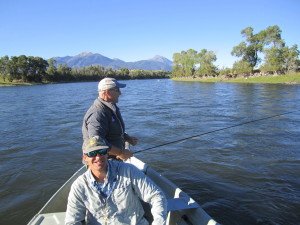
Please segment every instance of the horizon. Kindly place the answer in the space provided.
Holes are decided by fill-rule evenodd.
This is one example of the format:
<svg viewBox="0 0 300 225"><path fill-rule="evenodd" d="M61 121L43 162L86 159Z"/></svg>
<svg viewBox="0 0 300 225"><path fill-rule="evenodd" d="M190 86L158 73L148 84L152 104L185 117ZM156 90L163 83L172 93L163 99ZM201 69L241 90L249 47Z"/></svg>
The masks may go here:
<svg viewBox="0 0 300 225"><path fill-rule="evenodd" d="M116 58L126 62L132 62L150 59L158 55L173 61L173 53L194 49L198 52L204 49L215 52L217 60L214 64L218 67L232 67L233 63L240 59L231 55L232 48L245 40L240 33L246 27L252 27L255 34L273 25L278 25L282 31L282 38L290 48L294 44L300 45L300 23L298 17L298 9L300 9L300 1L290 0L285 1L257 0L245 0L241 2L232 0L220 1L203 1L189 0L184 2L172 0L144 2L134 0L125 3L119 0L115 0L108 2L95 0L75 2L70 0L60 1L56 0L45 2L34 0L20 1L0 1L0 19L5 22L1 24L0 47L0 57L7 55L11 57L20 55L37 56L46 59L57 57L74 56L84 52L99 54L112 59Z"/></svg>

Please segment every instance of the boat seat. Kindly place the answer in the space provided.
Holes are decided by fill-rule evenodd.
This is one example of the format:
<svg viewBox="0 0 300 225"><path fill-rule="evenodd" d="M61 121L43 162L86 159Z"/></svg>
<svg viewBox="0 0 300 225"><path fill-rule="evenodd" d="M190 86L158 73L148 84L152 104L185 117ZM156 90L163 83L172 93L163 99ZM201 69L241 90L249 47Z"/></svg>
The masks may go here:
<svg viewBox="0 0 300 225"><path fill-rule="evenodd" d="M58 212L56 213L52 213L40 214L36 217L35 217L33 221L31 221L31 224L40 225L40 224L45 225L55 225L64 224L65 216L66 213L64 212Z"/></svg>
<svg viewBox="0 0 300 225"><path fill-rule="evenodd" d="M199 206L194 200L189 197L181 197L177 198L167 199L167 210L170 211L175 211L187 209L198 208Z"/></svg>

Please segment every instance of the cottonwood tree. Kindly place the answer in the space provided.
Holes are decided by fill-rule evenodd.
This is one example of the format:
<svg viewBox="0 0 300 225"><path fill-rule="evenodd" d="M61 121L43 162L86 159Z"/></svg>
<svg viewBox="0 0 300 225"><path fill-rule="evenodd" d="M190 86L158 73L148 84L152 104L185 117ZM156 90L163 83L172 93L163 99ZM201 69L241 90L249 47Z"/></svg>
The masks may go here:
<svg viewBox="0 0 300 225"><path fill-rule="evenodd" d="M199 53L195 50L194 49L190 49L186 51L182 51L179 53L174 53L173 56L173 65L172 76L175 77L183 76L188 77L192 76L215 75L217 70L216 66L213 65L213 61L214 63L217 59L215 54L213 51L209 51L206 49L202 49Z"/></svg>
<svg viewBox="0 0 300 225"><path fill-rule="evenodd" d="M231 53L233 56L242 57L242 60L250 64L252 69L260 62L260 59L258 55L259 52L262 52L263 48L262 38L262 34L254 34L253 32L253 28L251 27L247 27L241 31L241 34L247 39L238 45L234 47Z"/></svg>
<svg viewBox="0 0 300 225"><path fill-rule="evenodd" d="M291 48L287 47L286 46L283 50L283 70L287 72L292 72L297 71L300 65L299 56L299 52L298 47L297 45L293 45Z"/></svg>
<svg viewBox="0 0 300 225"><path fill-rule="evenodd" d="M234 71L248 71L250 66L252 71L261 61L261 58L259 57L259 53L264 53L264 58L263 63L260 68L262 72L268 72L283 73L296 70L298 66L298 60L299 53L297 45L295 45L290 48L286 46L284 41L281 36L282 30L276 25L270 26L256 34L253 33L253 27L248 27L242 30L241 33L246 39L246 40L233 48L231 54L238 57L242 57L241 61L237 61L233 66Z"/></svg>
<svg viewBox="0 0 300 225"><path fill-rule="evenodd" d="M270 26L266 29L260 32L261 36L261 40L263 44L264 48L263 47L264 57L264 62L262 66L260 67L261 71L266 72L273 72L277 73L283 70L283 55L285 43L281 36L282 31L281 30L277 25L273 26Z"/></svg>
<svg viewBox="0 0 300 225"><path fill-rule="evenodd" d="M232 73L236 75L240 74L249 75L251 73L252 73L253 68L251 64L248 62L243 60L239 60L239 61L234 62L232 69Z"/></svg>
<svg viewBox="0 0 300 225"><path fill-rule="evenodd" d="M5 82L6 78L7 80L11 81L9 67L10 60L8 56L7 55L0 58L0 74Z"/></svg>
<svg viewBox="0 0 300 225"><path fill-rule="evenodd" d="M203 49L198 53L197 58L197 62L199 63L199 67L196 72L196 75L203 76L209 76L209 75L213 76L217 75L217 67L213 64L217 59L216 54L212 51L208 51L207 49Z"/></svg>
<svg viewBox="0 0 300 225"><path fill-rule="evenodd" d="M279 73L284 73L294 71L297 69L297 63L299 52L297 45L294 45L290 48L285 45L285 41L281 37L281 31L279 27L275 25L276 26L269 26L266 30L262 31L264 39L263 38L264 44L264 49L263 51L265 55L264 62L265 63L261 66L261 70L264 71Z"/></svg>

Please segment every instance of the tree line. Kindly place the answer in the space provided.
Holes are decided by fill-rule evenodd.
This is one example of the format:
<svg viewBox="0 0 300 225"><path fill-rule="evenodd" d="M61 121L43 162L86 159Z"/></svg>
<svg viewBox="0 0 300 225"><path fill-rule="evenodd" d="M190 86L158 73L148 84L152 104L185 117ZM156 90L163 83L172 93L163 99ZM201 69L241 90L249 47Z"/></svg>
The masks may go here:
<svg viewBox="0 0 300 225"><path fill-rule="evenodd" d="M276 25L270 26L263 30L255 34L252 27L248 27L242 30L241 34L246 39L236 46L233 47L231 55L241 58L239 60L234 62L232 68L226 68L218 69L218 67L214 65L217 59L216 54L212 51L204 49L198 52L196 50L192 49L173 54L173 64L172 77L191 77L189 76L197 77L209 76L228 75L250 75L258 71L259 71L265 74L270 73L282 74L299 70L300 65L298 45L293 45L292 47L288 47L281 36L282 30Z"/></svg>
<svg viewBox="0 0 300 225"><path fill-rule="evenodd" d="M65 64L60 64L56 66L56 63L54 59L46 60L40 57L37 57L21 55L22 56L14 56L10 57L6 56L0 58L0 76L4 81L13 82L13 81L20 82L39 82L37 83L46 82L61 82L84 81L98 81L105 77L114 77L118 79L141 79L164 78L168 78L171 72L161 71L156 71L136 70L138 69L131 70L124 68L117 69L107 68L97 65L78 68L73 68L69 67Z"/></svg>

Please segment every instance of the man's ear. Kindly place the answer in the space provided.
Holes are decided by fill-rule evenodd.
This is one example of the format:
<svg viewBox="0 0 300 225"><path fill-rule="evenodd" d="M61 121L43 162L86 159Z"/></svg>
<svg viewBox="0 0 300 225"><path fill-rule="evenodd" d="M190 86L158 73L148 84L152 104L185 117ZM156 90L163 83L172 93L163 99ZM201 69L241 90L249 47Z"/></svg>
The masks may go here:
<svg viewBox="0 0 300 225"><path fill-rule="evenodd" d="M86 157L87 157L84 153L82 156L82 160L87 166L87 162Z"/></svg>

